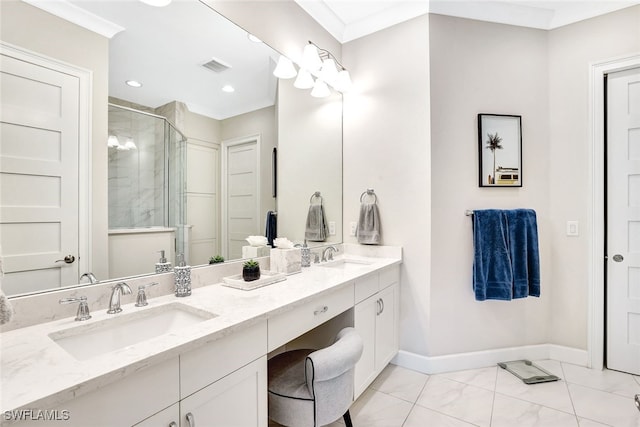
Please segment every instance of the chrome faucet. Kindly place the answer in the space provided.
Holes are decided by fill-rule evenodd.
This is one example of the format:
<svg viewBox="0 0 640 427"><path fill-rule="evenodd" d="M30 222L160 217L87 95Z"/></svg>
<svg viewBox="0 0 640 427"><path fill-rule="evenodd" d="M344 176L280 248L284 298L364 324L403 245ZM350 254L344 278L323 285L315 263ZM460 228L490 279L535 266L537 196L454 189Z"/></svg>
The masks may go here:
<svg viewBox="0 0 640 427"><path fill-rule="evenodd" d="M325 248L322 253L322 262L333 260L333 253L337 253L338 249L337 248L333 246L328 246L330 247Z"/></svg>
<svg viewBox="0 0 640 427"><path fill-rule="evenodd" d="M122 310L120 306L120 298L121 294L128 295L132 293L131 288L124 282L120 282L113 287L111 295L110 300L109 308L107 312L109 314L113 314L121 312Z"/></svg>
<svg viewBox="0 0 640 427"><path fill-rule="evenodd" d="M79 302L79 304L75 320L78 321L83 321L87 320L91 318L86 296L82 296L78 297L64 298L59 300L59 304L68 304L72 303Z"/></svg>
<svg viewBox="0 0 640 427"><path fill-rule="evenodd" d="M92 272L88 272L83 274L80 276L80 281L82 281L82 279L86 277L89 281L90 284L95 284L99 282L95 276Z"/></svg>
<svg viewBox="0 0 640 427"><path fill-rule="evenodd" d="M158 283L157 282L153 282L145 285L140 285L138 288L138 292L137 294L135 307L143 307L148 305L147 298L145 291L148 288L152 286L158 285Z"/></svg>

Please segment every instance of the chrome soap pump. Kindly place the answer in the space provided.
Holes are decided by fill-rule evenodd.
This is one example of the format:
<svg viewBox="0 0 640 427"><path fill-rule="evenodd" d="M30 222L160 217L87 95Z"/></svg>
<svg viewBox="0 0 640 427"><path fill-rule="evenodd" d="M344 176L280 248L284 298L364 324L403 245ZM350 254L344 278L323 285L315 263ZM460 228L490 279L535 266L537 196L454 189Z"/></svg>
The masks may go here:
<svg viewBox="0 0 640 427"><path fill-rule="evenodd" d="M165 257L165 250L163 250L157 251L161 254L160 257L159 262L155 264L155 273L166 273L171 271L172 266L170 262L167 262L167 260Z"/></svg>
<svg viewBox="0 0 640 427"><path fill-rule="evenodd" d="M191 270L190 266L185 265L184 256L182 253L177 255L179 266L174 267L175 285L175 297L185 297L191 295L191 275L190 277Z"/></svg>

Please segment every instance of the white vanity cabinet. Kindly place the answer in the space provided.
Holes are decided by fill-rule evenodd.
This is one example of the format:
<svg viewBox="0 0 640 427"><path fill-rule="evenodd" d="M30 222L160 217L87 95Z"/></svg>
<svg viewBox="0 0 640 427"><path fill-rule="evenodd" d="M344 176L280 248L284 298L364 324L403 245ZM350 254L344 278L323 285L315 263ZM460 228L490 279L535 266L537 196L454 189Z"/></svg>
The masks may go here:
<svg viewBox="0 0 640 427"><path fill-rule="evenodd" d="M129 426L137 423L177 402L179 397L177 385L179 372L178 365L178 357L166 361L132 373L117 381L64 403L46 412L45 416L54 416L61 420L46 421L39 419L19 422L12 424L20 427L45 426L85 427L89 426L96 427Z"/></svg>
<svg viewBox="0 0 640 427"><path fill-rule="evenodd" d="M355 369L354 399L358 397L373 381L396 354L398 350L399 279L399 267L395 266L359 279L355 283L356 304L354 308L354 326L363 339L364 343L363 353Z"/></svg>
<svg viewBox="0 0 640 427"><path fill-rule="evenodd" d="M211 426L240 427L264 427L268 424L267 405L267 326L265 321L228 336L221 340L191 351L180 356L180 418L179 427Z"/></svg>

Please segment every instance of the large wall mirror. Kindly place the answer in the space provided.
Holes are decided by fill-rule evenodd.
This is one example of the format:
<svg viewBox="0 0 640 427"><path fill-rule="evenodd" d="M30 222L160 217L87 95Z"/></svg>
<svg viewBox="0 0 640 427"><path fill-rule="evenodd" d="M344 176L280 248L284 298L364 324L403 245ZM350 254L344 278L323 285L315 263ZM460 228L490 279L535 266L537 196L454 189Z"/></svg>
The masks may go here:
<svg viewBox="0 0 640 427"><path fill-rule="evenodd" d="M272 73L279 56L277 52L198 0L175 0L166 7L153 7L136 0L114 1L69 0L65 3L88 12L122 28L109 41L107 134L104 138L108 176L104 186L108 194L108 260L92 259L93 270L109 271L96 279L103 280L153 273L161 251L173 265L179 252L193 266L207 264L211 256L221 255L227 260L239 259L248 235L264 235L267 212L274 212L278 219L278 234L300 244L304 238L306 217L312 195L321 192L327 219L335 230L324 243L342 242L342 98L337 94L321 99L311 97L308 91L294 88L291 80L277 80ZM6 274L3 284L6 294L16 295L78 285L83 271L78 271L78 276L57 283L38 279L26 287L23 272ZM13 244L4 234L2 244L4 256L11 252ZM35 30L30 36L47 38L46 33L39 35Z"/></svg>

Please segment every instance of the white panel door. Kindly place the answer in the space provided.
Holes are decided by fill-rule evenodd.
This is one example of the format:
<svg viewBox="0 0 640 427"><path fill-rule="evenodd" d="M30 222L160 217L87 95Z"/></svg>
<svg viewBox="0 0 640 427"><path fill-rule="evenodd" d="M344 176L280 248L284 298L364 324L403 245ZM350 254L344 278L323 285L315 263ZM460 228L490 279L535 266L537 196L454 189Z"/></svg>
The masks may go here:
<svg viewBox="0 0 640 427"><path fill-rule="evenodd" d="M226 258L231 259L238 259L242 257L242 247L248 244L245 239L251 235L265 235L261 225L259 208L260 204L259 193L259 144L257 139L253 138L247 141L231 143L225 143L226 148L225 152L224 203L223 211L225 216L223 223L223 233L226 233L225 240Z"/></svg>
<svg viewBox="0 0 640 427"><path fill-rule="evenodd" d="M2 247L3 265L6 274L3 280L4 292L14 294L78 283L79 232L78 227L79 206L78 202L79 98L79 78L3 54L0 58L0 199L0 243ZM60 262L67 256L76 260L70 263Z"/></svg>
<svg viewBox="0 0 640 427"><path fill-rule="evenodd" d="M608 85L607 194L607 245L608 249L607 274L607 367L613 369L640 375L640 69L635 69L609 74Z"/></svg>

